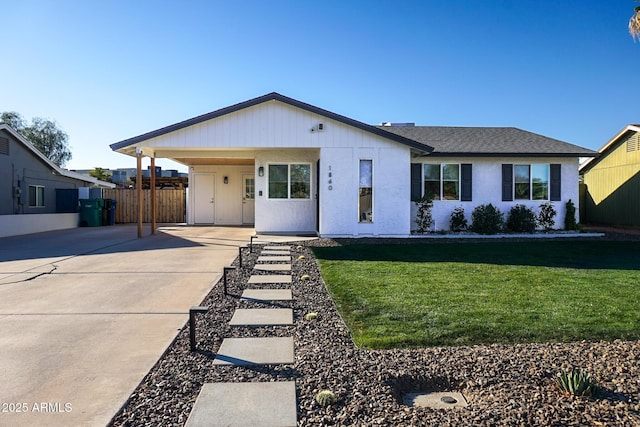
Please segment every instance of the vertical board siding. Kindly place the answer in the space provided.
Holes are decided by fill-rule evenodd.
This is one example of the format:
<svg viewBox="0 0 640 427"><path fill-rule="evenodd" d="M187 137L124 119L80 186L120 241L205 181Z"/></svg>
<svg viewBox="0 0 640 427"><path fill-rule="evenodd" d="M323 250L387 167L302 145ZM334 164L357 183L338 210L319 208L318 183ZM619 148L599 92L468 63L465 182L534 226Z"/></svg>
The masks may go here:
<svg viewBox="0 0 640 427"><path fill-rule="evenodd" d="M185 212L186 202L184 190L164 190L156 190L156 198L157 204L156 208L157 220L158 223L181 223L186 222ZM103 192L103 198L116 200L115 218L115 223L119 224L126 223L136 223L138 216L138 203L136 191L132 189L105 189ZM151 202L151 190L145 189L143 192L143 222L150 223L152 219Z"/></svg>

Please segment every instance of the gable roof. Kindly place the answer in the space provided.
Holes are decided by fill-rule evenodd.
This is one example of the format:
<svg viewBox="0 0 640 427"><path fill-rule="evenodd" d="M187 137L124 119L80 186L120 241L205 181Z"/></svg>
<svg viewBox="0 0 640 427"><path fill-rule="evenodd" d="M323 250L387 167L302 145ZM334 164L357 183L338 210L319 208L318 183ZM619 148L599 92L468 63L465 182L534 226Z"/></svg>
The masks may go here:
<svg viewBox="0 0 640 427"><path fill-rule="evenodd" d="M428 145L403 136L387 132L376 127L332 112L285 96L275 92L268 94L205 114L146 133L135 137L111 144L110 148L114 151L172 132L219 117L267 102L272 101L278 101L343 123L408 146L424 152L430 152L434 149Z"/></svg>
<svg viewBox="0 0 640 427"><path fill-rule="evenodd" d="M102 187L115 188L115 184L99 180L93 177L84 175L64 169L58 166L36 148L33 144L12 128L6 124L2 123L0 125L0 129L10 134L29 151L53 171L59 175L91 184Z"/></svg>
<svg viewBox="0 0 640 427"><path fill-rule="evenodd" d="M431 156L471 156L478 157L501 156L552 157L588 157L597 156L597 153L591 150L541 135L512 127L458 127L436 126L379 126L379 128L391 133L403 136L434 147Z"/></svg>
<svg viewBox="0 0 640 427"><path fill-rule="evenodd" d="M624 128L620 131L599 149L598 151L600 155L599 155L598 159L593 158L589 159L581 165L579 171L583 173L589 170L597 164L600 158L603 158L616 147L617 142L623 139L627 134L632 132L639 133L640 131L640 124L629 124Z"/></svg>

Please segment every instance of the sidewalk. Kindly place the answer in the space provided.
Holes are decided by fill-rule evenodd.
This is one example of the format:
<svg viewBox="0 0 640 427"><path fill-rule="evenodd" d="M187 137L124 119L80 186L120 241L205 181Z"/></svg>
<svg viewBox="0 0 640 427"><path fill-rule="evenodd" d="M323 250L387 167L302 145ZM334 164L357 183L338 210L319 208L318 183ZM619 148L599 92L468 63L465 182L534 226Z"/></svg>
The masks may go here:
<svg viewBox="0 0 640 427"><path fill-rule="evenodd" d="M223 266L235 259L239 246L247 244L254 230L250 228L222 227L163 227L155 235L137 239L135 226L113 226L66 230L0 239L0 402L7 405L7 412L0 412L0 426L106 425L159 358L187 320L189 307L199 304L221 276Z"/></svg>

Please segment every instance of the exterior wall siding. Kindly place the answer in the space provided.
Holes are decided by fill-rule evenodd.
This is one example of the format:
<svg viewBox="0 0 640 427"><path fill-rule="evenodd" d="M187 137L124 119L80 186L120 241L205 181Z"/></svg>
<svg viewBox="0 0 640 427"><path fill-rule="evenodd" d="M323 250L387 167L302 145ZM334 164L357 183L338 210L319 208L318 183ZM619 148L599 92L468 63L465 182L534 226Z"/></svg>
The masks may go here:
<svg viewBox="0 0 640 427"><path fill-rule="evenodd" d="M521 204L527 206L537 213L540 205L545 201L533 201L517 200L506 202L502 201L501 185L502 179L502 164L534 164L538 163L561 164L561 201L552 202L557 213L555 219L555 229L563 229L566 210L565 204L570 198L575 205L577 212L579 208L578 171L578 160L573 158L569 159L565 158L454 158L428 157L420 158L424 163L472 163L472 201L435 200L433 205L432 214L434 222L433 230L448 230L452 211L457 207L463 207L468 224L471 225L471 215L474 208L480 205L490 203L497 207L504 215L505 219L508 212L514 205ZM417 205L411 202L411 229L416 230Z"/></svg>
<svg viewBox="0 0 640 427"><path fill-rule="evenodd" d="M628 151L625 137L619 143L584 174L584 183L586 187L585 204L585 218L586 222L613 225L640 227L640 147L634 143L635 149Z"/></svg>

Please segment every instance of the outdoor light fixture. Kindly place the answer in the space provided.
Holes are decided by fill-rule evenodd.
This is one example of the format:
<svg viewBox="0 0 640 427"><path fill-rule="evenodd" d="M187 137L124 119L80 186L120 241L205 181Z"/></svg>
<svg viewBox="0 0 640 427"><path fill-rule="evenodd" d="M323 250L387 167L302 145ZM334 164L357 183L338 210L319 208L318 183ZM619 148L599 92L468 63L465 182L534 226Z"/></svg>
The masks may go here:
<svg viewBox="0 0 640 427"><path fill-rule="evenodd" d="M223 180L224 184L228 184L228 176L224 176Z"/></svg>
<svg viewBox="0 0 640 427"><path fill-rule="evenodd" d="M262 166L261 165L258 169L258 175L261 177L265 176L264 175L264 167Z"/></svg>

